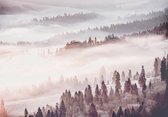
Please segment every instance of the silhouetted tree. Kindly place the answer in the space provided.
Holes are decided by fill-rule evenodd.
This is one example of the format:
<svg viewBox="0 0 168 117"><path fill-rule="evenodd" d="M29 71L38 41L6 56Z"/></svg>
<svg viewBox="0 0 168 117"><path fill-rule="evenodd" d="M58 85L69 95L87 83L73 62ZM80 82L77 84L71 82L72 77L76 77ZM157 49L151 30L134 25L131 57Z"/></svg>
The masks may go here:
<svg viewBox="0 0 168 117"><path fill-rule="evenodd" d="M101 85L101 89L102 93L101 91L102 98L104 103L107 103L108 102L107 89L106 85L105 85L104 81L102 81Z"/></svg>
<svg viewBox="0 0 168 117"><path fill-rule="evenodd" d="M113 117L117 117L116 113L113 111L112 116Z"/></svg>
<svg viewBox="0 0 168 117"><path fill-rule="evenodd" d="M95 106L92 102L90 106L89 105L88 116L91 117L98 117L98 114Z"/></svg>
<svg viewBox="0 0 168 117"><path fill-rule="evenodd" d="M60 112L60 117L66 117L66 108L63 100L62 99L60 106L60 110L59 108Z"/></svg>
<svg viewBox="0 0 168 117"><path fill-rule="evenodd" d="M141 75L140 73L139 82L140 86L143 87L143 86L146 82L145 73L144 66L142 66Z"/></svg>
<svg viewBox="0 0 168 117"><path fill-rule="evenodd" d="M36 117L43 117L42 111L41 110L39 106L37 113L36 112Z"/></svg>
<svg viewBox="0 0 168 117"><path fill-rule="evenodd" d="M24 117L28 117L28 112L27 108L25 108L24 115Z"/></svg>
<svg viewBox="0 0 168 117"><path fill-rule="evenodd" d="M99 100L100 95L100 91L98 85L96 85L95 92L95 101L98 102Z"/></svg>
<svg viewBox="0 0 168 117"><path fill-rule="evenodd" d="M124 115L123 111L121 106L120 106L117 113L117 117L123 117Z"/></svg>

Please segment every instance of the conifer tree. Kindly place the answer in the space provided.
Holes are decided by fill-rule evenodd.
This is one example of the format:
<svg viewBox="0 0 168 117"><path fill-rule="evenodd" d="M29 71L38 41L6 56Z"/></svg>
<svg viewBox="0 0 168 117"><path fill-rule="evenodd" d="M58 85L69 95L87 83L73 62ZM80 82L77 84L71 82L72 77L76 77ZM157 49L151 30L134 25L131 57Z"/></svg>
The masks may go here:
<svg viewBox="0 0 168 117"><path fill-rule="evenodd" d="M122 72L122 75L121 78L123 82L125 79L125 74L123 70Z"/></svg>
<svg viewBox="0 0 168 117"><path fill-rule="evenodd" d="M167 75L166 70L167 72L166 68L167 70L166 65L166 58L164 56L161 62L161 77L162 81L168 80L167 79Z"/></svg>
<svg viewBox="0 0 168 117"><path fill-rule="evenodd" d="M112 116L113 117L117 117L116 113L113 111Z"/></svg>
<svg viewBox="0 0 168 117"><path fill-rule="evenodd" d="M121 89L120 79L120 75L117 71L116 74L115 78L116 76L115 83L115 88L119 90Z"/></svg>
<svg viewBox="0 0 168 117"><path fill-rule="evenodd" d="M101 86L102 93L101 93L103 100L104 103L107 103L108 102L107 89L106 85L105 84L103 80Z"/></svg>
<svg viewBox="0 0 168 117"><path fill-rule="evenodd" d="M140 86L143 87L143 86L146 82L145 73L144 66L142 66L141 75L140 73L139 82Z"/></svg>
<svg viewBox="0 0 168 117"><path fill-rule="evenodd" d="M66 117L66 108L63 100L62 99L60 106L60 110L59 108L60 112L60 117Z"/></svg>
<svg viewBox="0 0 168 117"><path fill-rule="evenodd" d="M128 78L130 78L131 80L132 76L132 71L130 69L128 73Z"/></svg>
<svg viewBox="0 0 168 117"><path fill-rule="evenodd" d="M37 117L43 117L42 111L41 110L39 106L36 116Z"/></svg>
<svg viewBox="0 0 168 117"><path fill-rule="evenodd" d="M95 92L95 101L98 102L99 100L100 95L100 91L98 85L96 85Z"/></svg>
<svg viewBox="0 0 168 117"><path fill-rule="evenodd" d="M98 117L98 114L95 106L92 102L91 105L89 107L88 113L89 117Z"/></svg>
<svg viewBox="0 0 168 117"><path fill-rule="evenodd" d="M112 88L113 87L110 88L109 99L112 100L113 98L114 92Z"/></svg>
<svg viewBox="0 0 168 117"><path fill-rule="evenodd" d="M117 117L123 117L124 114L121 106L120 106L117 113Z"/></svg>
<svg viewBox="0 0 168 117"><path fill-rule="evenodd" d="M157 58L155 58L154 65L154 75L155 77L159 75L159 62Z"/></svg>
<svg viewBox="0 0 168 117"><path fill-rule="evenodd" d="M28 117L28 112L27 108L25 108L24 115L24 117Z"/></svg>

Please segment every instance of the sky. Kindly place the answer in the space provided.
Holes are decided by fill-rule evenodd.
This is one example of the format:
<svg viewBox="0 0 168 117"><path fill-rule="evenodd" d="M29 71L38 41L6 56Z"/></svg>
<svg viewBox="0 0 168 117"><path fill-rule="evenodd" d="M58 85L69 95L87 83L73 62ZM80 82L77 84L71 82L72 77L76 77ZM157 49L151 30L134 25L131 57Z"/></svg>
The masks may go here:
<svg viewBox="0 0 168 117"><path fill-rule="evenodd" d="M0 40L11 43L16 43L19 41L29 41L31 42L48 40L56 35L61 34L68 32L79 32L81 29L85 31L88 27L92 28L93 27L114 24L121 23L121 22L125 23L128 21L122 21L118 20L118 17L125 17L132 14L137 14L148 13L154 11L162 10L167 7L168 1L166 0L160 0L159 2L156 0L114 0L85 0L85 3L78 0L22 0L0 0ZM78 13L82 12L90 12L97 13L100 17L95 19L83 22L73 25L72 24L68 25L62 25L58 24L50 25L32 25L30 24L33 18L41 19L41 18L46 16L50 17L59 15L63 15L65 13L71 13L69 14Z"/></svg>

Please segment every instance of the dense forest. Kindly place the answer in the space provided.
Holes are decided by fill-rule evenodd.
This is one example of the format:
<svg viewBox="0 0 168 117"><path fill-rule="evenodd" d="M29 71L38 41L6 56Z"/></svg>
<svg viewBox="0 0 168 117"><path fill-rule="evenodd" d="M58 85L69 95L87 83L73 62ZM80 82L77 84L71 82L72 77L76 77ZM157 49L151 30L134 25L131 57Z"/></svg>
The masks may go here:
<svg viewBox="0 0 168 117"><path fill-rule="evenodd" d="M44 17L41 19L34 18L33 21L36 25L36 23L39 24L54 24L52 23L65 24L72 23L85 22L85 21L93 19L98 17L98 14L94 13L79 13L69 14L65 13L62 17L61 15L50 17Z"/></svg>
<svg viewBox="0 0 168 117"><path fill-rule="evenodd" d="M133 33L129 35L124 35L120 37L115 36L114 34L106 36L104 40L98 41L97 40L96 36L95 39L91 39L91 37L89 37L89 39L82 42L74 40L69 43L69 42L66 44L65 49L80 48L92 47L106 44L118 42L124 41L125 38L130 37L138 37L143 36L158 35L164 35L167 39L168 35L168 22L167 22L160 24L161 25L155 27L151 30L148 30L136 33Z"/></svg>
<svg viewBox="0 0 168 117"><path fill-rule="evenodd" d="M148 83L147 80L144 66L143 65L139 75L137 72L135 76L132 75L131 71L130 69L127 77L123 71L121 75L118 71L114 71L113 76L110 82L105 80L103 74L102 77L100 86L96 82L94 86L89 85L82 91L78 91L72 94L70 90L65 90L62 95L60 104L56 103L55 107L49 106L51 105L46 105L46 107L38 108L36 112L32 115L26 108L24 112L24 117L161 117L166 117L168 113L167 114L168 98L168 86L167 81L168 76L167 72L168 69L167 64L168 56L161 59L157 57L154 62L154 76ZM165 92L161 91L161 92L157 89L158 85L162 85L166 86ZM122 87L121 81L125 81L123 90ZM137 80L138 84L134 83L133 84L133 80ZM114 82L115 86L113 88L111 82Z"/></svg>
<svg viewBox="0 0 168 117"><path fill-rule="evenodd" d="M80 38L80 40L85 40L88 35L91 37L97 37L97 38L101 37L101 38L107 35L109 35L113 34L117 36L126 35L133 33L140 32L147 30L151 30L155 27L158 26L163 23L168 21L168 16L166 11L163 16L154 17L150 19L142 20L138 20L131 22L119 24L112 24L109 26L104 26L92 28L88 28L87 30L80 30L79 32L75 32L67 33L69 32L60 35L56 35L53 37L52 37L46 41L40 42L42 44L50 44L48 45L55 44L59 40L69 40L76 39ZM100 35L97 35L98 34Z"/></svg>

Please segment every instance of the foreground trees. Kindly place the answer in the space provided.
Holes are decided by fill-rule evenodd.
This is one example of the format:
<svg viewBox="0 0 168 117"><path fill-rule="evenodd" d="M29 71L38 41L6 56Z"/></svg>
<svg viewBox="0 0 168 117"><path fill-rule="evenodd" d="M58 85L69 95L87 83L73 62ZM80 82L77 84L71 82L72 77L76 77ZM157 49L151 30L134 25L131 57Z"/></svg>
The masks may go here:
<svg viewBox="0 0 168 117"><path fill-rule="evenodd" d="M139 79L139 84L142 88L146 82L145 73L144 66L142 66L141 73Z"/></svg>
<svg viewBox="0 0 168 117"><path fill-rule="evenodd" d="M166 102L168 106L168 54L166 59L164 56L161 62L161 80L166 82L166 86L165 95L165 104Z"/></svg>
<svg viewBox="0 0 168 117"><path fill-rule="evenodd" d="M89 107L88 113L88 117L98 117L98 114L95 106L92 102L91 105Z"/></svg>
<svg viewBox="0 0 168 117"><path fill-rule="evenodd" d="M1 100L0 107L0 117L8 117L6 110L4 106L4 102L5 101Z"/></svg>
<svg viewBox="0 0 168 117"><path fill-rule="evenodd" d="M127 80L124 79L125 83L124 84L124 90L121 86L120 79L120 75L118 71L115 71L113 75L114 86L109 83L102 81L100 85L96 84L94 86L88 85L83 92L81 91L76 91L73 96L70 91L66 90L63 93L61 97L61 102L59 107L57 103L56 107L52 107L48 106L45 108L38 108L37 112L31 117L76 117L80 116L85 117L96 117L103 116L100 114L106 114L107 111L109 116L110 114L110 117L142 117L139 115L146 116L143 111L145 107L144 100L147 101L149 97L146 93L146 91L155 91L154 90L153 85L151 81L149 83L149 90L148 89L146 85L145 69L142 65L141 74L139 75L140 74L136 75L140 77L138 81L142 89L142 93L137 93L141 90L139 90L137 84L133 81L131 70L129 70L129 76ZM164 58L161 62L161 79L167 82L168 80L168 59ZM139 106L140 107L135 109L133 106L132 108L125 106L130 102L138 104L143 103ZM165 93L165 101L168 106L168 85L167 85ZM25 117L30 116L27 109L25 109L24 115ZM96 92L92 94L92 89ZM122 105L119 108L114 104L117 104L117 106ZM156 67L158 71L157 65L155 65L154 68ZM161 96L155 96L158 98ZM128 100L127 96L130 97ZM116 108L117 108L119 109L117 111ZM122 76L125 77L125 75ZM114 88L115 90L112 89ZM115 108L114 110L112 109Z"/></svg>

